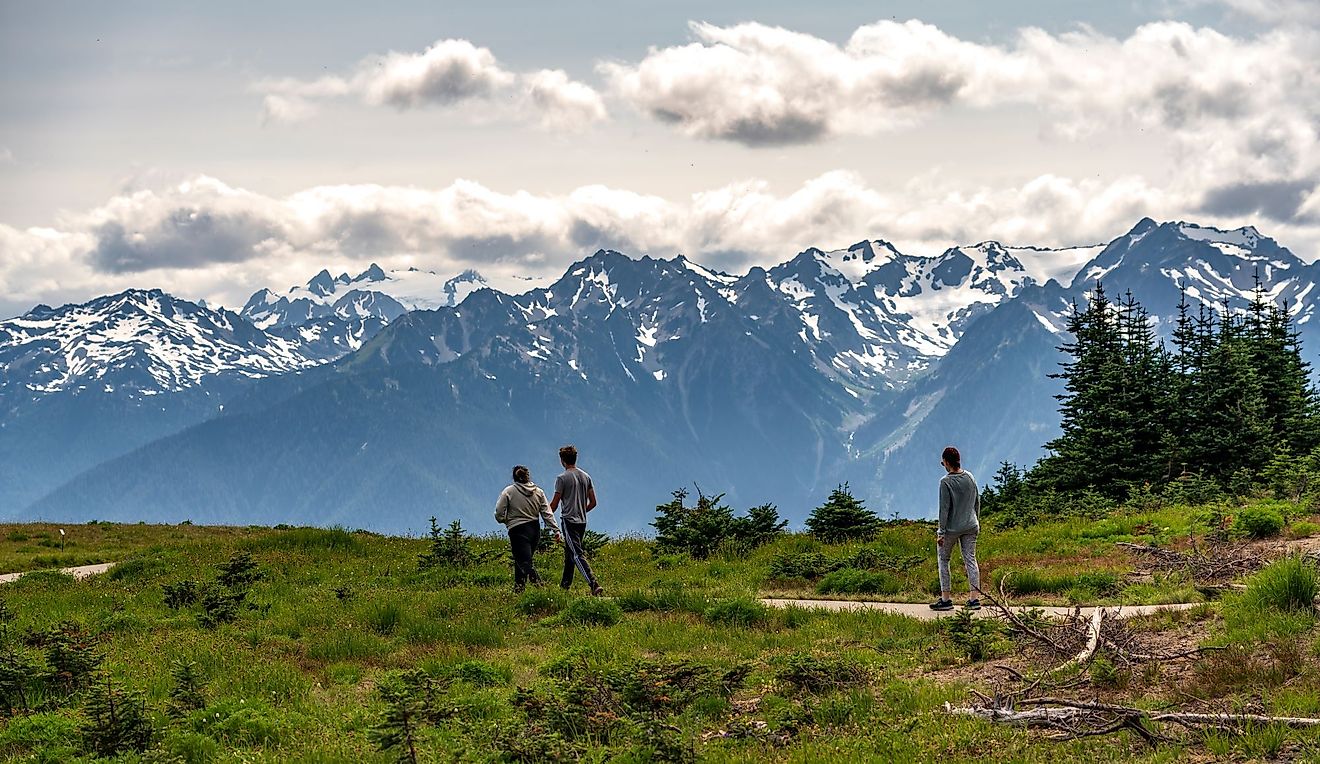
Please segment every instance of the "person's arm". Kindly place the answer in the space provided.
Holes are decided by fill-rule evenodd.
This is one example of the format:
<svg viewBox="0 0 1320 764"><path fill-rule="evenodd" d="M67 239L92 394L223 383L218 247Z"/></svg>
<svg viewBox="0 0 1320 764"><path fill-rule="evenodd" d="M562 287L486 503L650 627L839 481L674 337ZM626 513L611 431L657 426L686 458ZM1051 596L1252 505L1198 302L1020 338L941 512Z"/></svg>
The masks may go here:
<svg viewBox="0 0 1320 764"><path fill-rule="evenodd" d="M979 490L974 490L975 501L974 506L974 517L979 525L979 516L981 509L981 498Z"/></svg>
<svg viewBox="0 0 1320 764"><path fill-rule="evenodd" d="M553 531L557 540L560 538L560 529L554 519L550 505L547 503L545 495L543 491L538 492L540 503L540 512L545 525Z"/></svg>
<svg viewBox="0 0 1320 764"><path fill-rule="evenodd" d="M945 481L941 480L940 484L937 537L941 542L945 534L945 530L947 525L952 504L952 495L951 490Z"/></svg>
<svg viewBox="0 0 1320 764"><path fill-rule="evenodd" d="M498 523L502 524L506 523L509 504L509 498L507 490L501 493L496 505L495 512L495 519Z"/></svg>
<svg viewBox="0 0 1320 764"><path fill-rule="evenodd" d="M589 487L587 493L587 501L585 509L588 513L597 506L597 501L594 487Z"/></svg>
<svg viewBox="0 0 1320 764"><path fill-rule="evenodd" d="M558 510L559 505L561 501L561 493L557 490L554 495L549 504L549 507L552 512Z"/></svg>

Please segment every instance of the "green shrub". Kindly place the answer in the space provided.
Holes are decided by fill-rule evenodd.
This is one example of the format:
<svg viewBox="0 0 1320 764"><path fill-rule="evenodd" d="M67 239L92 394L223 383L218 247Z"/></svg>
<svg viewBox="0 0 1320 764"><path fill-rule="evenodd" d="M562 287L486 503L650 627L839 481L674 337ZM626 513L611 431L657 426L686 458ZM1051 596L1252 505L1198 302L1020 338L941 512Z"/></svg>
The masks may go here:
<svg viewBox="0 0 1320 764"><path fill-rule="evenodd" d="M973 611L964 609L943 621L941 625L955 646L972 661L977 662L985 660L1000 653L1005 645L1002 623L995 618L977 618L973 616Z"/></svg>
<svg viewBox="0 0 1320 764"><path fill-rule="evenodd" d="M1277 511L1271 508L1255 506L1241 508L1234 519L1233 524L1234 530L1252 538L1264 538L1276 536L1281 532L1285 524L1283 516Z"/></svg>
<svg viewBox="0 0 1320 764"><path fill-rule="evenodd" d="M777 680L786 684L796 690L813 694L867 685L871 678L871 671L861 663L845 657L825 657L804 653L794 653L776 659L774 675Z"/></svg>
<svg viewBox="0 0 1320 764"><path fill-rule="evenodd" d="M687 490L680 489L673 492L671 501L656 507L656 518L651 524L656 530L655 551L662 554L682 552L696 559L707 559L719 549L728 546L743 552L763 545L784 532L787 522L780 520L775 506L767 504L750 509L745 517L735 517L732 509L723 503L724 494L709 496L699 491L695 506L686 506Z"/></svg>
<svg viewBox="0 0 1320 764"><path fill-rule="evenodd" d="M467 568L496 558L504 552L493 550L480 551L474 548L474 541L463 529L459 520L454 520L443 530L438 526L436 517L430 517L429 550L418 558L418 566L421 571L433 568Z"/></svg>
<svg viewBox="0 0 1320 764"><path fill-rule="evenodd" d="M895 594L901 590L902 584L896 577L889 573L860 570L853 568L844 568L834 571L823 577L817 587L817 592L828 594L837 593L860 594Z"/></svg>
<svg viewBox="0 0 1320 764"><path fill-rule="evenodd" d="M615 624L620 620L622 613L620 606L611 600L594 597L586 597L572 600L559 614L555 619L558 623L611 626Z"/></svg>
<svg viewBox="0 0 1320 764"><path fill-rule="evenodd" d="M771 560L769 575L771 579L791 579L814 580L838 570L848 568L865 571L881 571L904 572L916 567L928 558L918 556L898 556L891 552L873 547L863 547L851 553L829 556L817 551L780 553Z"/></svg>
<svg viewBox="0 0 1320 764"><path fill-rule="evenodd" d="M261 570L248 552L240 552L235 554L227 561L219 566L219 573L216 580L219 585L235 593L244 593L256 582L263 579L265 574Z"/></svg>
<svg viewBox="0 0 1320 764"><path fill-rule="evenodd" d="M176 610L196 604L198 597L198 587L196 581L184 580L175 583L162 585L164 603L168 608Z"/></svg>
<svg viewBox="0 0 1320 764"><path fill-rule="evenodd" d="M849 485L845 482L834 489L824 504L814 509L806 522L807 529L813 537L827 543L838 543L851 540L869 539L875 537L884 525L876 514L866 508L863 501L856 499L850 492Z"/></svg>
<svg viewBox="0 0 1320 764"><path fill-rule="evenodd" d="M769 620L769 609L759 601L748 598L738 598L718 602L710 606L704 613L705 620L711 623L746 627L764 624Z"/></svg>
<svg viewBox="0 0 1320 764"><path fill-rule="evenodd" d="M84 705L87 720L82 730L83 741L86 750L101 757L109 757L130 752L143 752L150 746L154 736L154 729L146 710L145 702L140 694L124 690L106 677L94 683Z"/></svg>

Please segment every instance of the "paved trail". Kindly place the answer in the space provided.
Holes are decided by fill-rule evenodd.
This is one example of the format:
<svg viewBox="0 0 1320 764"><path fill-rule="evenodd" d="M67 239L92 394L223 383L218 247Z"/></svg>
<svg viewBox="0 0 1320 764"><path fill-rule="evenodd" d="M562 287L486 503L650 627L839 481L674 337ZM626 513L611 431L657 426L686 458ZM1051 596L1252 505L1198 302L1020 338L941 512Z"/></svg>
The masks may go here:
<svg viewBox="0 0 1320 764"><path fill-rule="evenodd" d="M860 601L765 598L760 601L768 606L780 608L797 607L838 611L877 610L924 620L932 620L956 614L957 609L950 611L933 611L924 603L892 603ZM1182 610L1197 607L1197 604L1170 604L1166 605L1133 605L1105 607L1111 617L1125 618L1167 610ZM1057 606L1034 608L1017 606L1009 608L1016 613L1037 608L1054 617L1063 617L1073 612L1074 608ZM973 611L976 616L982 617L992 615L995 610L985 605L980 611ZM1094 611L1095 607L1082 607L1082 614L1089 617Z"/></svg>
<svg viewBox="0 0 1320 764"><path fill-rule="evenodd" d="M67 568L62 569L61 572L71 575L76 579L80 580L91 576L100 574L105 572L116 563L101 563L98 564ZM21 577L27 573L36 571L26 571L22 572L0 574L0 584L11 582Z"/></svg>

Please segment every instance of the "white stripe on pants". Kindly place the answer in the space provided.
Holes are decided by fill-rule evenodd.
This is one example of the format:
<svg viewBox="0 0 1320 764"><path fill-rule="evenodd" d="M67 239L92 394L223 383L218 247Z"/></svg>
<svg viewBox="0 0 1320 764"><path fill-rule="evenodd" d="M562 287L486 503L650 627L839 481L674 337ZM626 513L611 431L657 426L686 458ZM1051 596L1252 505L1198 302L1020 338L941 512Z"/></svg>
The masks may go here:
<svg viewBox="0 0 1320 764"><path fill-rule="evenodd" d="M943 545L938 545L937 554L940 583L942 592L951 591L950 561L955 544L961 547L961 554L971 590L975 594L979 589L979 569L976 557L976 544L979 528L959 534L945 534Z"/></svg>

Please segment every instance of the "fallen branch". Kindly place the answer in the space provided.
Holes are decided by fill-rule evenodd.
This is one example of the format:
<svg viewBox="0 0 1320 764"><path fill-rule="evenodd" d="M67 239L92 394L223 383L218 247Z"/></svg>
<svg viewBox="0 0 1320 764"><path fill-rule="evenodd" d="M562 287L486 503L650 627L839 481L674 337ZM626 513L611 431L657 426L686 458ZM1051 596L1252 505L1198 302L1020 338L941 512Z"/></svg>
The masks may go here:
<svg viewBox="0 0 1320 764"><path fill-rule="evenodd" d="M1031 727L1042 727L1059 731L1055 739L1067 740L1111 734L1126 729L1138 735L1151 745L1170 740L1148 726L1169 723L1176 724L1186 729L1238 729L1254 725L1279 725L1294 728L1320 728L1320 718L1279 716L1260 714L1204 713L1175 711L1155 711L1090 701L1077 701L1053 697L1018 699L1014 705L985 704L978 706L955 707L946 702L945 711L953 715L976 717L995 723Z"/></svg>
<svg viewBox="0 0 1320 764"><path fill-rule="evenodd" d="M1085 647L1070 660L1049 670L1046 675L1052 675L1074 667L1084 665L1092 659L1101 641L1101 629L1106 613L1104 608L1096 607L1090 620L1087 635L1087 641Z"/></svg>

